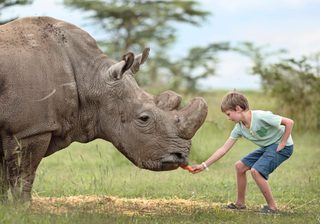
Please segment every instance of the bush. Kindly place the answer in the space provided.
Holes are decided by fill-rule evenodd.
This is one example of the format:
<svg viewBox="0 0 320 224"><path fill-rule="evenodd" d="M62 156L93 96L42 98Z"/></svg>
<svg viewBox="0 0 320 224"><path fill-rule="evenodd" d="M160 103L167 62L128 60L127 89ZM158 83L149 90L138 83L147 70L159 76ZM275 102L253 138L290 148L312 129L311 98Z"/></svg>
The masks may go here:
<svg viewBox="0 0 320 224"><path fill-rule="evenodd" d="M319 64L313 65L314 59L311 57L307 58L305 57L301 60L297 61L293 59L287 60L283 60L278 63L260 66L253 69L254 73L260 75L262 79L264 89L277 99L278 105L279 113L285 114L297 121L296 125L299 130L311 129L316 130L320 129L320 83L319 68ZM317 58L319 62L320 53Z"/></svg>

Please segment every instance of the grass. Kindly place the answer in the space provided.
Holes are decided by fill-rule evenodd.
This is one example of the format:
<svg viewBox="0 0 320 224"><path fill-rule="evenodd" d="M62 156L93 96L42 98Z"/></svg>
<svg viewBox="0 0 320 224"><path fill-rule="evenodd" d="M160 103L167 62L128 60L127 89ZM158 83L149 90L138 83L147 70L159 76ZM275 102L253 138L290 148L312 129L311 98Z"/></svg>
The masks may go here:
<svg viewBox="0 0 320 224"><path fill-rule="evenodd" d="M114 196L126 198L159 199L184 199L224 205L228 202L233 202L235 198L235 177L233 163L257 147L244 140L240 140L228 154L210 167L210 171L193 175L181 169L168 172L154 172L138 169L115 149L111 144L100 139L87 144L74 143L66 149L62 150L43 160L38 170L33 190L34 197L57 197L87 195L106 196ZM269 182L273 191L274 196L283 212L277 216L262 216L254 212L265 202L258 188L248 173L247 205L250 209L245 212L230 212L218 206L214 208L193 207L186 210L179 210L179 206L174 207L169 214L164 211L151 214L137 213L127 214L119 212L108 212L100 213L90 209L76 209L60 214L20 209L9 206L0 206L0 223L127 223L252 223L320 223L319 211L320 207L320 171L319 167L320 157L320 141L318 133L302 133L294 132L295 150L291 158L278 168L271 176ZM219 104L223 93L215 92L204 96L209 104L209 112L207 121L193 139L193 147L190 156L190 163L198 163L204 160L223 144L233 126L220 111ZM248 97L253 109L273 110L276 106L271 99L265 99L262 93L247 92ZM89 206L97 207L102 206L100 202Z"/></svg>

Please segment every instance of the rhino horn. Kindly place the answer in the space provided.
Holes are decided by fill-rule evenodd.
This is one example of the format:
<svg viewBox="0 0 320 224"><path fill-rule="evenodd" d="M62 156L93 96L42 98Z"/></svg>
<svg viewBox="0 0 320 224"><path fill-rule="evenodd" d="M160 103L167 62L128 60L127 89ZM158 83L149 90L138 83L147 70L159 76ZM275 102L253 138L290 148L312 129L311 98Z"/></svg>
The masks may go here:
<svg viewBox="0 0 320 224"><path fill-rule="evenodd" d="M108 69L108 73L110 78L118 80L122 79L123 74L129 69L132 67L134 60L134 54L130 52L129 52L122 57L122 61L119 62L114 64Z"/></svg>
<svg viewBox="0 0 320 224"><path fill-rule="evenodd" d="M133 65L131 66L131 70L133 74L134 74L139 71L140 65L144 63L148 57L149 55L150 48L145 48L141 54L137 55L134 59Z"/></svg>
<svg viewBox="0 0 320 224"><path fill-rule="evenodd" d="M208 109L207 103L206 103L204 99L200 97L195 97L190 103L190 104L178 111L178 118L177 123L179 136L185 139L191 139L203 123L204 122L207 115Z"/></svg>
<svg viewBox="0 0 320 224"><path fill-rule="evenodd" d="M181 96L170 90L168 90L156 96L155 97L155 102L158 108L159 108L166 111L171 111L178 108L180 105L182 98Z"/></svg>

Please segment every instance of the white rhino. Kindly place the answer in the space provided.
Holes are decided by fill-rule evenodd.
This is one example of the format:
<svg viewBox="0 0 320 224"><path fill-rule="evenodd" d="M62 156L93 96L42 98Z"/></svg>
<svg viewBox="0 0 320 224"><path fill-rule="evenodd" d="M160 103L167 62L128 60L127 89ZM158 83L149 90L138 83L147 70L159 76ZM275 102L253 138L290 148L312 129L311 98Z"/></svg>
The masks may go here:
<svg viewBox="0 0 320 224"><path fill-rule="evenodd" d="M200 97L193 99L191 103L184 108L180 108L181 97L170 90L156 96L151 95L139 88L135 80L134 75L147 58L149 49L145 49L142 54L135 57L133 53L124 54L122 61L117 62L109 58L98 48L96 42L88 33L69 23L48 17L27 17L0 26L0 181L0 196L6 201L9 187L15 199L31 200L31 190L37 168L42 158L66 147L74 141L85 143L100 138L110 142L124 155L138 167L155 171L172 170L186 164L191 145L191 139L205 120L207 113L207 103Z"/></svg>

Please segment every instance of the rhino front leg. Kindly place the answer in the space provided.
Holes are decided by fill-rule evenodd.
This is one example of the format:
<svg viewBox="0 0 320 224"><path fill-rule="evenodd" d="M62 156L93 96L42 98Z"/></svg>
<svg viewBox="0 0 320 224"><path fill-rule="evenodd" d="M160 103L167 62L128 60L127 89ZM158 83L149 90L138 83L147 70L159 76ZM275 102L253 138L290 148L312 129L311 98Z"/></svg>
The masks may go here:
<svg viewBox="0 0 320 224"><path fill-rule="evenodd" d="M31 191L37 168L46 152L51 138L51 133L44 133L46 134L34 135L31 137L20 139L18 139L14 136L9 136L6 143L4 144L5 152L5 157L8 174L8 180L13 198L14 201L20 201L24 202L31 201Z"/></svg>

